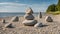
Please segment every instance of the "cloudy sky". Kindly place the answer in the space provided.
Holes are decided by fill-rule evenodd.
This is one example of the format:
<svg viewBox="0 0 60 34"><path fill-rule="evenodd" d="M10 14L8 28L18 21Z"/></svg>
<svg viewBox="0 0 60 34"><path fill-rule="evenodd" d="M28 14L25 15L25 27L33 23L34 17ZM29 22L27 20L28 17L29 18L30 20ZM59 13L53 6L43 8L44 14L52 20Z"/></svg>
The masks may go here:
<svg viewBox="0 0 60 34"><path fill-rule="evenodd" d="M30 7L32 8L34 12L39 12L40 11L45 12L48 6L52 4L57 4L58 0L0 0L0 12L25 12L26 9Z"/></svg>

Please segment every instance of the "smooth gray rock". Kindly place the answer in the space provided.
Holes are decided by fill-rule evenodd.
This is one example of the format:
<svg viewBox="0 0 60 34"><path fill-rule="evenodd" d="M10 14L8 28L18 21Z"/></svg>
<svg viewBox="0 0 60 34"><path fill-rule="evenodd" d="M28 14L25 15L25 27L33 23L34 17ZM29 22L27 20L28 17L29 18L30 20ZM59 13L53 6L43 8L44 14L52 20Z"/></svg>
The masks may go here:
<svg viewBox="0 0 60 34"><path fill-rule="evenodd" d="M34 18L34 16L33 15L29 15L27 14L23 17L28 20L33 20Z"/></svg>
<svg viewBox="0 0 60 34"><path fill-rule="evenodd" d="M22 22L24 25L31 26L35 25L37 22L37 20L26 20Z"/></svg>
<svg viewBox="0 0 60 34"><path fill-rule="evenodd" d="M42 27L44 25L42 23L38 23L33 26L35 27Z"/></svg>
<svg viewBox="0 0 60 34"><path fill-rule="evenodd" d="M18 16L14 16L16 17L13 17L11 21L15 22L19 21L19 17Z"/></svg>
<svg viewBox="0 0 60 34"><path fill-rule="evenodd" d="M39 15L39 18L42 18L42 13L40 11Z"/></svg>
<svg viewBox="0 0 60 34"><path fill-rule="evenodd" d="M5 27L13 28L12 23L7 23L7 25L6 23L4 27L7 28Z"/></svg>
<svg viewBox="0 0 60 34"><path fill-rule="evenodd" d="M53 19L49 16L48 16L44 19L48 22L53 22Z"/></svg>

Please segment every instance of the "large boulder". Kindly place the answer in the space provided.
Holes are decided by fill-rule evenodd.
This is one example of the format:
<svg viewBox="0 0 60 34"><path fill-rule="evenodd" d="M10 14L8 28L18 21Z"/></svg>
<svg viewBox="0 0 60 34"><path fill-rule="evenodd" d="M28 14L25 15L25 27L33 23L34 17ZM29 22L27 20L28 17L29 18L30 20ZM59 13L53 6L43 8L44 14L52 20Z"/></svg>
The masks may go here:
<svg viewBox="0 0 60 34"><path fill-rule="evenodd" d="M11 21L15 22L19 21L19 17L18 16L14 16Z"/></svg>
<svg viewBox="0 0 60 34"><path fill-rule="evenodd" d="M33 26L35 27L42 27L44 25L42 23L38 23Z"/></svg>
<svg viewBox="0 0 60 34"><path fill-rule="evenodd" d="M37 20L26 20L22 22L24 25L31 26L35 25L37 22Z"/></svg>
<svg viewBox="0 0 60 34"><path fill-rule="evenodd" d="M53 19L49 16L48 16L44 19L48 22L53 22Z"/></svg>
<svg viewBox="0 0 60 34"><path fill-rule="evenodd" d="M34 18L35 17L31 14L32 15L27 14L23 17L28 20L33 20Z"/></svg>

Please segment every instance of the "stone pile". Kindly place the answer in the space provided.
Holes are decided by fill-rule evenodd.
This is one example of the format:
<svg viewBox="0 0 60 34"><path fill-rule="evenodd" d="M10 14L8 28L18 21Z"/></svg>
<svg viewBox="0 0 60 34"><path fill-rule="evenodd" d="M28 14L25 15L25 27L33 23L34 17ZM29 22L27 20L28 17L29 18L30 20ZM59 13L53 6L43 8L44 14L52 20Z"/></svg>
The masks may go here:
<svg viewBox="0 0 60 34"><path fill-rule="evenodd" d="M35 25L37 22L37 20L34 20L34 16L32 15L33 13L33 11L30 7L29 10L28 8L24 17L25 20L22 22L24 25L31 26Z"/></svg>

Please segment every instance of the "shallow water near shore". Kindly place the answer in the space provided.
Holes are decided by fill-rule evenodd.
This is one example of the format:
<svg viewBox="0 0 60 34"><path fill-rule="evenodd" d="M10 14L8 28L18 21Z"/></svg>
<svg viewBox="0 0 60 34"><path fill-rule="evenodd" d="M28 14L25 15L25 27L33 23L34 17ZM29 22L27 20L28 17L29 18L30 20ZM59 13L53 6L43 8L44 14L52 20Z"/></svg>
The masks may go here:
<svg viewBox="0 0 60 34"><path fill-rule="evenodd" d="M26 14L24 12L14 13L13 13L1 12L0 14L0 18L5 17L16 16L24 16ZM35 13L32 15L36 16L40 13ZM46 13L42 12L43 15L46 15L44 14Z"/></svg>

